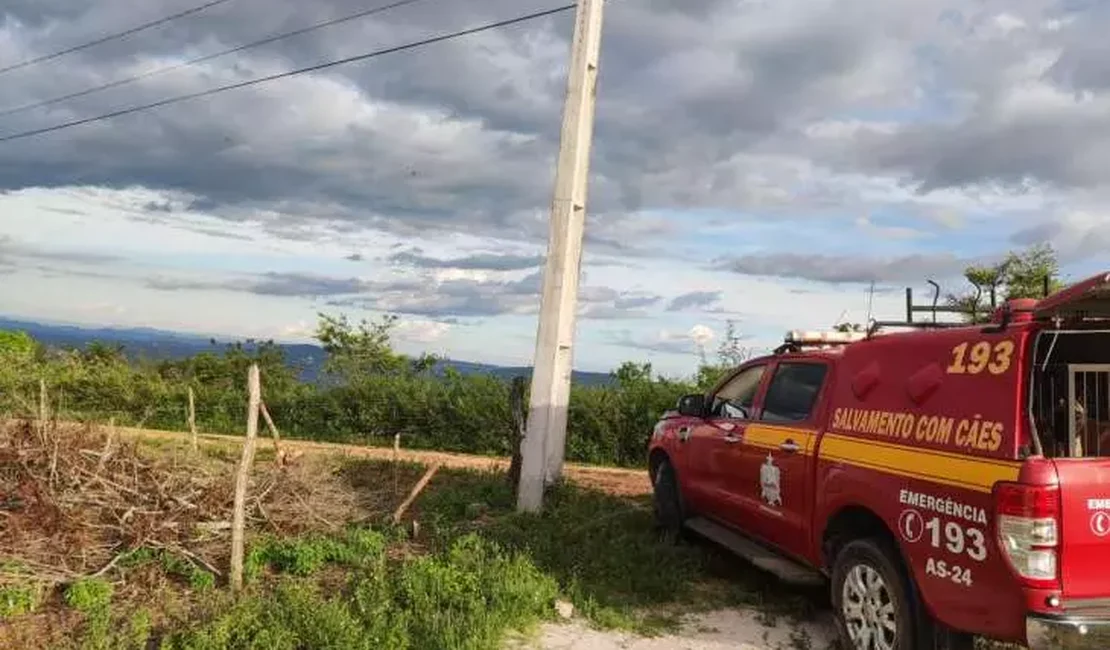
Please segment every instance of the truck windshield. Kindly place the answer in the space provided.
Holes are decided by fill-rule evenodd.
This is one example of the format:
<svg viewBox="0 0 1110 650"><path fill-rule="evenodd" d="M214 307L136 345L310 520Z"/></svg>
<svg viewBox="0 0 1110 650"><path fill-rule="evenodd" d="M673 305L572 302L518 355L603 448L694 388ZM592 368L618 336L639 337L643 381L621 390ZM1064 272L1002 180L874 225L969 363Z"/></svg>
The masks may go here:
<svg viewBox="0 0 1110 650"><path fill-rule="evenodd" d="M1035 340L1031 373L1031 409L1032 423L1047 457L1110 457L1110 330L1050 331L1041 332Z"/></svg>

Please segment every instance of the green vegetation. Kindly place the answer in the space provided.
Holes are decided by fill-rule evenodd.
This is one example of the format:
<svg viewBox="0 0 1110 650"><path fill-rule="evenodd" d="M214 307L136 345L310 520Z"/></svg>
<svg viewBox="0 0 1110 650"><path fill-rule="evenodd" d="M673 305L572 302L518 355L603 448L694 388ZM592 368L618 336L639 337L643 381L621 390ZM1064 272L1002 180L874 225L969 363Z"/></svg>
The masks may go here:
<svg viewBox="0 0 1110 650"><path fill-rule="evenodd" d="M1050 244L1038 244L1020 252L1011 252L1001 261L993 265L969 266L963 274L974 289L961 294L949 294L946 299L949 306L961 309L972 322L989 322L992 302L999 305L1008 300L1022 298L1043 298L1046 280L1050 294L1062 288L1063 284L1059 279L1059 266L1055 252Z"/></svg>
<svg viewBox="0 0 1110 650"><path fill-rule="evenodd" d="M65 603L78 611L86 613L94 613L103 609L109 605L113 592L112 584L101 578L85 578L74 582L67 587L63 595Z"/></svg>
<svg viewBox="0 0 1110 650"><path fill-rule="evenodd" d="M775 580L711 545L667 543L655 530L649 495L636 498L618 497L565 484L548 495L542 515L516 514L511 491L494 475L470 472L455 472L449 489L443 486L422 498L418 514L434 547L443 548L462 535L477 533L509 549L521 551L557 579L562 591L580 613L596 625L651 633L671 627L682 613L726 605L755 605L781 615L805 615L813 611L813 594L788 590Z"/></svg>
<svg viewBox="0 0 1110 650"><path fill-rule="evenodd" d="M500 648L508 638L531 633L539 622L558 619L558 601L572 602L575 615L595 626L653 634L674 628L683 614L732 605L756 605L771 619L813 616L823 604L819 594L792 590L710 545L665 543L655 532L648 497L617 497L565 484L554 489L542 515L516 514L511 491L502 473L443 469L416 502L410 515L421 522L419 535L380 520L351 524L338 534L308 533L297 536L258 535L250 539L245 566L248 578L244 592L234 596L220 584L199 584L178 556L144 547L126 554L104 578L86 578L63 585L55 605L69 622L51 629L57 617L22 617L32 606L11 614L24 648L208 650L357 648L473 650ZM386 484L399 472L403 486L413 483L424 468L381 461L339 460L336 470L355 494Z"/></svg>
<svg viewBox="0 0 1110 650"><path fill-rule="evenodd" d="M32 612L38 607L42 598L42 589L39 585L31 584L18 584L16 585L0 586L0 620Z"/></svg>
<svg viewBox="0 0 1110 650"><path fill-rule="evenodd" d="M229 345L225 350L177 360L129 362L120 349L94 343L81 350L47 350L22 333L0 332L0 413L32 415L37 411L39 380L46 380L54 410L63 418L104 422L113 417L118 424L177 430L185 428L189 388L196 394L197 424L202 431L231 434L243 430L246 412L246 372L252 362L262 369L265 402L284 435L298 439L388 445L399 432L405 447L504 456L511 454L509 432L513 429L508 382L491 376L465 376L449 370L444 378L432 374L433 356L407 357L390 349L390 336L396 318L351 323L346 317L321 315L315 336L327 353L322 380L315 386L298 381L298 369L288 366L280 348L269 342ZM614 371L611 386L573 386L569 410L567 460L621 466L642 466L647 439L657 418L683 394L711 386L723 373L752 356L730 323L713 363L703 355L695 377L674 380L657 376L650 365L627 362ZM1057 264L1051 248L1041 246L1009 255L1001 264L988 268L969 267L965 276L983 291L949 298L950 304L983 309L993 291L997 299L1039 295L1044 276L1056 278Z"/></svg>
<svg viewBox="0 0 1110 650"><path fill-rule="evenodd" d="M81 350L48 350L21 333L0 332L0 413L34 416L38 409L39 379L47 383L51 409L60 418L104 423L113 418L118 425L184 430L190 387L195 395L198 429L211 433L233 433L243 431L247 401L245 379L250 363L260 364L265 402L285 437L364 444L392 444L393 434L402 434L404 447L494 455L511 455L509 432L513 429L508 383L492 376L464 376L449 369L445 377L432 375L430 357L414 359L394 352L388 344L393 318L356 324L322 314L317 336L328 353L322 379L315 385L299 382L298 369L288 366L280 347L268 342L230 345L220 353L203 353L187 359L132 362L120 349L94 343ZM684 393L709 385L728 367L726 356L721 366L704 366L696 380L672 380L655 376L650 365L627 363L615 371L612 386L573 386L569 417L568 460L622 466L642 465L645 446L656 419Z"/></svg>
<svg viewBox="0 0 1110 650"><path fill-rule="evenodd" d="M168 635L161 646L167 650L234 650L252 648L374 649L443 648L473 649L497 647L508 632L527 627L551 615L557 592L556 584L523 556L506 554L500 547L475 535L459 538L443 553L390 562L386 554L385 536L362 530L344 540L311 539L282 542L280 551L271 545L253 556L256 562L267 556L292 575L307 577L317 574L327 563L348 568L334 592L311 580L278 577L267 589L257 590L234 602L218 602L202 611L200 621Z"/></svg>

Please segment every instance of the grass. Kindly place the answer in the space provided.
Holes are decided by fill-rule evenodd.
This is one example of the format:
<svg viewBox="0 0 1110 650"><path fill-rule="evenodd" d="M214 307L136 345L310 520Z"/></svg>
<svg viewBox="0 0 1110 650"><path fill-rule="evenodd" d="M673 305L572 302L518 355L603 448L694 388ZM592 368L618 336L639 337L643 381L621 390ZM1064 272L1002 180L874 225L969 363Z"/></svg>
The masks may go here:
<svg viewBox="0 0 1110 650"><path fill-rule="evenodd" d="M821 607L820 597L791 589L710 545L664 543L655 532L648 498L621 498L564 484L551 492L541 515L516 514L512 492L502 473L441 469L408 514L421 524L415 537L409 527L362 521L339 534L310 533L298 537L256 536L250 539L245 566L247 588L234 597L209 572L180 557L156 549L137 549L119 562L111 581L99 577L70 583L50 605L30 592L0 590L0 615L53 629L16 638L48 639L19 647L102 648L181 650L313 649L341 648L477 650L499 648L509 636L556 617L556 600L570 600L576 613L596 627L622 629L650 635L673 629L687 613L734 605L756 605L770 617L807 616ZM376 511L390 512L424 470L420 465L347 458L340 472L352 492L366 498L384 499ZM35 609L53 611L52 617L28 616Z"/></svg>
<svg viewBox="0 0 1110 650"><path fill-rule="evenodd" d="M388 558L385 535L360 530L345 540L306 539L282 542L279 552L263 551L254 556L255 562L271 569L291 570L237 601L217 602L201 614L202 622L167 636L161 646L167 650L339 648L396 650L454 648L465 650L498 647L510 631L527 627L550 615L557 593L556 584L522 556L508 554L495 545L472 534L456 540L446 552L394 562ZM329 563L347 568L335 589L326 589L321 582L305 579L305 575L317 576Z"/></svg>
<svg viewBox="0 0 1110 650"><path fill-rule="evenodd" d="M422 522L427 544L440 549L461 535L476 534L523 554L559 582L561 591L590 622L599 627L624 629L649 635L674 628L683 614L731 605L755 605L779 615L808 617L820 607L820 599L812 592L792 590L740 560L707 544L669 544L661 541L654 528L649 497L622 498L563 484L549 494L541 515L515 514L512 493L499 472L455 471L421 499L415 514ZM373 465L365 464L361 471L374 471Z"/></svg>

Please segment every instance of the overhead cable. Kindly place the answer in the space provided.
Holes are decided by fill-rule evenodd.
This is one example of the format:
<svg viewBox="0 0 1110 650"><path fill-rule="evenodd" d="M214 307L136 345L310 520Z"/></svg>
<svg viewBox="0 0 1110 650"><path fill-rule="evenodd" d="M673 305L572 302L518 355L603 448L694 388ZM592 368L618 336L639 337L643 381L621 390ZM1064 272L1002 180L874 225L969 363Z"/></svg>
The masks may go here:
<svg viewBox="0 0 1110 650"><path fill-rule="evenodd" d="M90 117L20 132L0 137L1 143L58 131L152 109L189 100L330 68L402 51L414 49L436 43L451 40L473 34L528 21L574 9L577 5L572 3L557 7L445 34L340 59L317 64L236 83L220 86L202 91L180 95L157 101Z"/></svg>
<svg viewBox="0 0 1110 650"><path fill-rule="evenodd" d="M44 107L109 89L118 87L173 71L181 69L224 56L354 20L425 0L399 0L395 2L317 23L295 30L274 35L227 49L193 58L180 63L159 68L143 73L56 97L6 109L0 110L0 117Z"/></svg>
<svg viewBox="0 0 1110 650"><path fill-rule="evenodd" d="M211 0L205 3L122 31L104 36L97 39L48 54L39 56L0 68L0 75L12 71L50 60L78 51L140 32L150 28L170 22L224 3L230 2L232 0Z"/></svg>

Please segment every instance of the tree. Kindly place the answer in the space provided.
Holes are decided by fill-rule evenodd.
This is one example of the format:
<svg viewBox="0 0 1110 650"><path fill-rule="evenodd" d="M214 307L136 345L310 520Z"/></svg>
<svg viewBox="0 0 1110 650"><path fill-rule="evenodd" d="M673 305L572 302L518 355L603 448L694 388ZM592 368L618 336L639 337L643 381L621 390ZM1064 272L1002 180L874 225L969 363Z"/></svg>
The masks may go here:
<svg viewBox="0 0 1110 650"><path fill-rule="evenodd" d="M718 349L718 357L722 363L733 367L738 366L753 357L755 353L755 349L751 347L740 345L743 338L736 330L734 321L728 320L726 324L726 331L721 344Z"/></svg>
<svg viewBox="0 0 1110 650"><path fill-rule="evenodd" d="M30 361L39 353L39 346L33 338L24 331L14 331L0 330L0 358L6 362L19 361Z"/></svg>
<svg viewBox="0 0 1110 650"><path fill-rule="evenodd" d="M611 373L616 379L619 386L628 387L645 381L650 383L652 381L653 371L651 363L639 363L628 361L621 364L616 370Z"/></svg>
<svg viewBox="0 0 1110 650"><path fill-rule="evenodd" d="M1058 278L1059 268L1054 249L1048 243L1034 245L1021 252L1009 252L1004 260L994 265L973 265L965 269L964 276L974 289L961 294L949 294L945 299L949 306L958 308L967 320L974 323L989 321L991 307L1011 299L1026 298L1041 298L1044 294L1044 278L1048 278L1050 293L1062 288L1063 284Z"/></svg>
<svg viewBox="0 0 1110 650"><path fill-rule="evenodd" d="M380 321L371 322L364 319L353 325L344 314L336 317L319 313L319 322L315 336L327 354L324 366L324 372L348 382L369 376L428 371L439 361L435 356L426 354L412 358L394 351L390 344L391 332L399 318L394 315L385 315Z"/></svg>
<svg viewBox="0 0 1110 650"><path fill-rule="evenodd" d="M726 373L754 357L756 353L756 348L742 345L743 336L737 332L734 320L729 320L726 324L726 331L717 352L717 363L709 363L703 352L695 380L699 388L706 389L711 386Z"/></svg>

